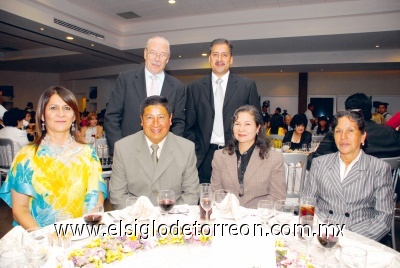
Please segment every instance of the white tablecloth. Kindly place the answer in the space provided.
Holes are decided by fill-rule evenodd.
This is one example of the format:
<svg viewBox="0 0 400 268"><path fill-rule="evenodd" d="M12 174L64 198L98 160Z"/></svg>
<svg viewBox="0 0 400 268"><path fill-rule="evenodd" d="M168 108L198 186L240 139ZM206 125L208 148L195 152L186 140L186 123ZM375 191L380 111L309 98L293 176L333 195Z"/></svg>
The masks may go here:
<svg viewBox="0 0 400 268"><path fill-rule="evenodd" d="M232 236L228 234L228 226L235 226L239 228L245 224L253 228L254 224L259 224L256 210L247 210L247 216L237 222L232 219L215 219L209 224L227 224L224 230L225 234L221 234L222 226L217 230L211 246L191 245L193 244L160 246L147 250L139 250L129 257L105 266L116 267L125 267L133 265L140 267L252 267L275 267L275 259L274 242L276 237L271 236L263 237L251 235L245 236ZM344 231L344 237L339 239L339 243L364 247L368 252L368 267L400 267L400 253L379 243L349 231ZM18 245L21 241L22 227L15 227L0 240L0 252L8 248ZM175 223L179 219L179 224L188 223L193 224L195 220L199 221L199 210L197 206L191 206L189 215L169 215L169 223ZM324 251L315 238L310 244L309 253L316 263L323 263ZM298 251L305 252L306 246L305 242L292 235L284 238L289 247ZM340 247L336 245L328 254L329 267L339 267L338 252ZM56 263L56 258L63 251L59 248L52 248L52 254L44 267L54 267ZM88 238L72 242L74 247L78 247L88 242ZM107 224L113 223L113 219L105 213L102 221ZM118 211L112 211L113 215L118 217ZM294 224L298 219L293 219Z"/></svg>

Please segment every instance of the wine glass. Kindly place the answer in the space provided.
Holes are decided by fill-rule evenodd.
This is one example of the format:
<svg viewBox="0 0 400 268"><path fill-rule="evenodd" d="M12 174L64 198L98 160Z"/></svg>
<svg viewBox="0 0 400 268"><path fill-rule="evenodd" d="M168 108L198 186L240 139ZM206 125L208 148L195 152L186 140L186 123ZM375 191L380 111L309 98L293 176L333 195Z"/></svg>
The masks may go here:
<svg viewBox="0 0 400 268"><path fill-rule="evenodd" d="M72 214L65 212L59 212L55 217L55 222L54 227L59 231L57 234L57 231L53 232L53 236L55 239L54 244L55 244L64 248L65 249L71 246L72 234L72 225L70 225L71 230L70 228L68 231L68 224L72 224L72 220L73 218Z"/></svg>
<svg viewBox="0 0 400 268"><path fill-rule="evenodd" d="M319 242L324 249L324 263L326 268L327 266L327 251L330 251L338 242L339 238L340 237L336 236L337 232L337 223L328 218L320 218L319 230L317 238Z"/></svg>
<svg viewBox="0 0 400 268"><path fill-rule="evenodd" d="M259 218L262 223L265 228L267 225L268 220L273 217L274 207L274 202L270 200L260 200L258 203L258 214Z"/></svg>
<svg viewBox="0 0 400 268"><path fill-rule="evenodd" d="M40 267L42 265L46 262L49 255L49 251L51 246L51 239L50 230L46 228L40 227L34 227L36 228L31 228L24 231L22 235L22 244L23 248L27 250L27 255L30 263L32 263Z"/></svg>
<svg viewBox="0 0 400 268"><path fill-rule="evenodd" d="M289 224L293 217L294 209L294 204L291 202L284 200L276 200L274 206L274 213L276 221L281 225L281 226L285 224Z"/></svg>
<svg viewBox="0 0 400 268"><path fill-rule="evenodd" d="M205 185L201 187L200 196L200 204L203 209L204 209L205 213L205 220L207 221L210 219L209 214L208 214L211 209L214 202L214 196L211 189L211 186L207 185Z"/></svg>
<svg viewBox="0 0 400 268"><path fill-rule="evenodd" d="M170 190L160 190L158 194L158 203L161 210L164 215L166 215L166 223L168 223L168 213L173 209L175 202L175 195L174 191Z"/></svg>
<svg viewBox="0 0 400 268"><path fill-rule="evenodd" d="M305 154L307 152L308 148L308 144L302 144L302 150Z"/></svg>
<svg viewBox="0 0 400 268"><path fill-rule="evenodd" d="M311 240L312 242L313 236L313 232L315 231L314 222L314 216L308 215L300 217L299 225L300 223L302 226L298 228L300 228L300 236L304 239L306 240L306 257L308 260L309 256L309 244Z"/></svg>
<svg viewBox="0 0 400 268"><path fill-rule="evenodd" d="M226 197L229 193L229 191L225 189L219 189L214 192L214 200L216 208L221 211L222 207L221 208L221 204Z"/></svg>
<svg viewBox="0 0 400 268"><path fill-rule="evenodd" d="M86 202L84 203L83 212L83 218L86 223L90 225L96 225L100 223L102 219L104 211L104 208L102 204L98 204L91 202Z"/></svg>

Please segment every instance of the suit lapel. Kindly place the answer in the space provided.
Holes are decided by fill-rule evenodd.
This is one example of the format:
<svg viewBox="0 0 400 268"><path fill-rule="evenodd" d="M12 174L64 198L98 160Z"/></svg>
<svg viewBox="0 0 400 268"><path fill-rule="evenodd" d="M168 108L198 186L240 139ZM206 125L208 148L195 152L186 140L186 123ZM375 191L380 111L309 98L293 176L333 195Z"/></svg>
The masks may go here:
<svg viewBox="0 0 400 268"><path fill-rule="evenodd" d="M332 187L333 192L336 192L339 198L344 202L346 202L346 199L344 195L343 196L342 183L340 178L340 174L339 163L335 163L339 161L338 156L339 158L339 154L338 152L336 153L331 155L330 159L326 162L327 170L327 171L325 175L327 177L328 187Z"/></svg>
<svg viewBox="0 0 400 268"><path fill-rule="evenodd" d="M173 161L174 159L173 155L174 149L174 139L173 134L169 133L166 138L166 140L163 146L155 171L153 179L153 183L158 180L168 167Z"/></svg>
<svg viewBox="0 0 400 268"><path fill-rule="evenodd" d="M213 110L215 111L214 103L213 92L212 84L211 79L211 74L207 76L203 79L203 87L204 95L210 104Z"/></svg>
<svg viewBox="0 0 400 268"><path fill-rule="evenodd" d="M135 88L138 96L138 98L142 103L142 100L146 99L147 95L145 78L145 74L144 67L138 72L137 71L134 81L134 87L132 88Z"/></svg>
<svg viewBox="0 0 400 268"><path fill-rule="evenodd" d="M168 75L165 72L164 84L163 82L162 89L160 95L168 99L170 99L171 96L173 92L173 83Z"/></svg>
<svg viewBox="0 0 400 268"><path fill-rule="evenodd" d="M240 185L238 181L238 177L237 160L236 152L232 155L230 155L227 153L223 155L227 158L226 165L226 169L228 173L228 178L232 178L233 183L237 189L237 192L241 191L240 190Z"/></svg>
<svg viewBox="0 0 400 268"><path fill-rule="evenodd" d="M235 93L237 89L237 81L234 75L233 76L231 72L229 75L228 82L224 99L224 106L228 103Z"/></svg>
<svg viewBox="0 0 400 268"><path fill-rule="evenodd" d="M343 181L343 188L346 187L348 187L356 181L359 180L362 173L362 172L366 170L367 162L366 164L365 158L363 153L362 153L359 159L353 166Z"/></svg>
<svg viewBox="0 0 400 268"><path fill-rule="evenodd" d="M150 180L152 180L155 172L153 164L151 157L150 150L147 146L147 142L146 141L143 132L142 135L142 141L136 148L137 153L136 156L137 160L140 164L140 165L144 170Z"/></svg>
<svg viewBox="0 0 400 268"><path fill-rule="evenodd" d="M260 149L257 147L253 150L253 152L251 156L245 173L244 182L246 185L246 180L249 180L254 176L255 172L260 169L262 165L264 160L260 159L259 154Z"/></svg>

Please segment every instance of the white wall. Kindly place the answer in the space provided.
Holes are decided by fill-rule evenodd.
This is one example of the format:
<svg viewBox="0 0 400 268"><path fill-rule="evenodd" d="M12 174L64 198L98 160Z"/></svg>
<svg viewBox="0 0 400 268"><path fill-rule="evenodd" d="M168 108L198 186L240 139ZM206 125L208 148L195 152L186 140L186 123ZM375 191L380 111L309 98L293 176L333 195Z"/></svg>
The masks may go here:
<svg viewBox="0 0 400 268"><path fill-rule="evenodd" d="M58 85L59 83L59 74L43 73L15 72L7 71L0 71L0 85L10 86L14 86L14 100L13 98L14 107L17 107L21 109L24 109L29 101L33 102L34 110L36 110L36 106L38 102L40 96L44 90L51 86ZM8 101L6 97L3 101Z"/></svg>

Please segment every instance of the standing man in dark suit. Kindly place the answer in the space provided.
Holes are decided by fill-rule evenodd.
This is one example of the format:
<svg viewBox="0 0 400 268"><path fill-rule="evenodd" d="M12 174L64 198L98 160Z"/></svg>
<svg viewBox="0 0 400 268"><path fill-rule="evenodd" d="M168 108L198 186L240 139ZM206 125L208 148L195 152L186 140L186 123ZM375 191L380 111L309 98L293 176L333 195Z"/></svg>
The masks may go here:
<svg viewBox="0 0 400 268"><path fill-rule="evenodd" d="M197 161L200 183L206 183L210 182L212 168L211 164L215 150L223 148L228 140L232 138L231 121L233 115L236 109L242 105L249 104L259 108L261 113L259 98L255 82L249 79L230 73L229 69L233 61L232 51L233 47L231 43L225 39L215 39L211 44L210 48L209 61L212 71L212 73L194 82L187 87L186 114L186 118L185 137L194 142L196 151Z"/></svg>
<svg viewBox="0 0 400 268"><path fill-rule="evenodd" d="M107 105L104 121L104 127L111 154L114 149L114 143L122 138L142 130L140 119L140 105L148 96L157 95L167 98L172 110L173 115L171 131L176 135L183 136L185 121L185 87L180 81L169 75L164 72L165 67L169 60L170 56L170 49L168 40L162 37L156 36L149 39L144 51L145 66L137 70L121 73L114 88Z"/></svg>

